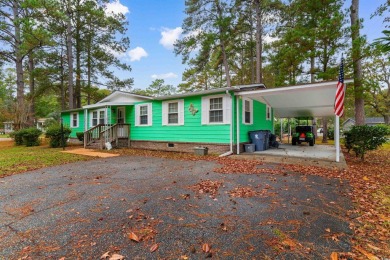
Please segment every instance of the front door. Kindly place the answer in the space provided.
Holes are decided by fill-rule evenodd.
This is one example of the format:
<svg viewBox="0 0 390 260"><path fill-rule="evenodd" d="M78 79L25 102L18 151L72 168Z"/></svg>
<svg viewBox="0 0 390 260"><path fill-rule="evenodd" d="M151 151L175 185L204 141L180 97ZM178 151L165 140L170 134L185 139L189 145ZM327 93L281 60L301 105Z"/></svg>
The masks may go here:
<svg viewBox="0 0 390 260"><path fill-rule="evenodd" d="M118 107L117 110L117 123L120 124L126 123L125 122L125 108L123 107Z"/></svg>
<svg viewBox="0 0 390 260"><path fill-rule="evenodd" d="M125 108L123 107L118 107L117 110L117 123L120 124L124 124L125 122ZM119 125L117 129L118 129L118 133L117 131L118 137L123 137L125 134L124 127L123 125Z"/></svg>

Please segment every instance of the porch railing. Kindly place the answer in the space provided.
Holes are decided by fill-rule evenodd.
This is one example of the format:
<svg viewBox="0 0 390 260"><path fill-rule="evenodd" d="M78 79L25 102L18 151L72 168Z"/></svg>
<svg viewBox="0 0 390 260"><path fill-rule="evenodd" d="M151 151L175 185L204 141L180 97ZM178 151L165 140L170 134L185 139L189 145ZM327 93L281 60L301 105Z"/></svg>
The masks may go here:
<svg viewBox="0 0 390 260"><path fill-rule="evenodd" d="M89 146L94 143L98 143L99 149L103 149L105 147L105 143L109 142L111 143L115 141L115 146L119 146L119 138L127 138L127 145L129 148L130 136L130 124L118 124L110 125L112 124L100 124L84 132L84 147Z"/></svg>

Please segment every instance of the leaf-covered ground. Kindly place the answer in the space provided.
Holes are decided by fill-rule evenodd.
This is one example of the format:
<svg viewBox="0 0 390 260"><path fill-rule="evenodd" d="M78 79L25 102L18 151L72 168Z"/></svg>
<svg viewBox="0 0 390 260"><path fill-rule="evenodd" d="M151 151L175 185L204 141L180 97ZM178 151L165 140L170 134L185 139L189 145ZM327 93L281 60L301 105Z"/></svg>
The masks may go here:
<svg viewBox="0 0 390 260"><path fill-rule="evenodd" d="M201 157L190 154L131 149L127 150L119 150L121 154L151 156L184 160L199 160L216 161L223 166L214 170L215 172L224 173L260 173L264 172L273 173L277 173L296 172L311 175L315 175L330 178L336 178L346 182L353 187L353 191L347 194L354 203L354 209L348 213L349 223L355 234L353 241L353 250L346 255L355 259L390 259L390 145L388 144L378 150L370 152L367 154L364 162L357 158L352 154L348 154L345 149L343 152L348 165L348 169L342 171L312 166L288 165L279 165L271 168L256 161L246 160L237 160L212 156ZM232 195L238 197L247 197L256 195L251 189L242 187L230 192Z"/></svg>

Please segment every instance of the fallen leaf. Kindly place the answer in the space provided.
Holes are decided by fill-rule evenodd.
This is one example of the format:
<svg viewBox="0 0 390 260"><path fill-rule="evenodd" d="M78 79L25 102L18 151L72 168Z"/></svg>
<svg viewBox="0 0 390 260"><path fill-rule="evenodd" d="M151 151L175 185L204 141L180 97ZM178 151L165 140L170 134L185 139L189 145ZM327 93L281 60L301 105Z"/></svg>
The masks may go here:
<svg viewBox="0 0 390 260"><path fill-rule="evenodd" d="M136 242L139 242L139 238L135 233L131 232L128 237L130 237L128 238Z"/></svg>
<svg viewBox="0 0 390 260"><path fill-rule="evenodd" d="M365 177L364 175L363 180L368 181L369 179L366 175Z"/></svg>
<svg viewBox="0 0 390 260"><path fill-rule="evenodd" d="M62 257L58 260L65 260L65 257Z"/></svg>
<svg viewBox="0 0 390 260"><path fill-rule="evenodd" d="M370 244L367 244L367 246L375 250L376 251L381 251L381 249L377 247Z"/></svg>
<svg viewBox="0 0 390 260"><path fill-rule="evenodd" d="M331 232L330 228L326 228L325 231L327 232Z"/></svg>
<svg viewBox="0 0 390 260"><path fill-rule="evenodd" d="M155 244L150 247L150 252L152 252L156 251L159 247L157 243Z"/></svg>
<svg viewBox="0 0 390 260"><path fill-rule="evenodd" d="M380 259L371 253L370 253L366 251L362 248L358 246L355 246L354 248L364 255L370 260L380 260Z"/></svg>
<svg viewBox="0 0 390 260"><path fill-rule="evenodd" d="M108 259L111 260L123 260L124 258L124 256L118 254L114 254Z"/></svg>
<svg viewBox="0 0 390 260"><path fill-rule="evenodd" d="M182 255L180 259L184 260L188 260L189 259L186 255Z"/></svg>
<svg viewBox="0 0 390 260"><path fill-rule="evenodd" d="M108 250L107 252L103 254L100 258L101 259L107 259L105 258L109 257L109 253L110 253Z"/></svg>
<svg viewBox="0 0 390 260"><path fill-rule="evenodd" d="M332 260L338 260L338 253L336 252L332 252L330 257L331 259Z"/></svg>
<svg viewBox="0 0 390 260"><path fill-rule="evenodd" d="M207 253L210 251L210 247L206 242L204 245L203 243L202 250Z"/></svg>

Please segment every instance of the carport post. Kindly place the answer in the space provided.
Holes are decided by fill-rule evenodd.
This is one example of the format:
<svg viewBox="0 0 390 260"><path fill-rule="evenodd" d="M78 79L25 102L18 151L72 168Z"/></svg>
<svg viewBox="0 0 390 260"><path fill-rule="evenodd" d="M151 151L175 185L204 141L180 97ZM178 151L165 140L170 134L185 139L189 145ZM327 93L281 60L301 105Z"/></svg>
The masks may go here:
<svg viewBox="0 0 390 260"><path fill-rule="evenodd" d="M336 162L339 162L340 160L340 143L339 126L339 116L335 116L335 138L336 154Z"/></svg>

